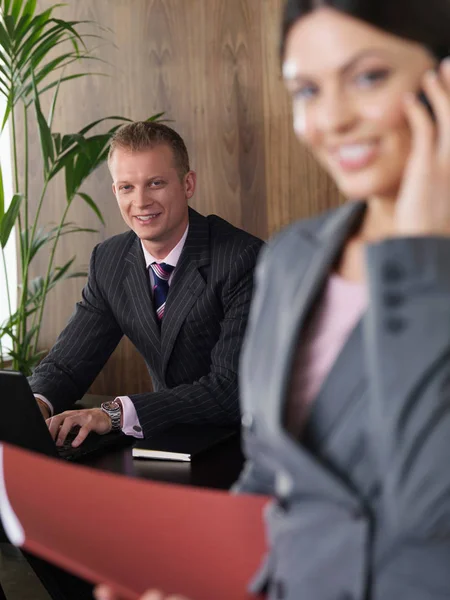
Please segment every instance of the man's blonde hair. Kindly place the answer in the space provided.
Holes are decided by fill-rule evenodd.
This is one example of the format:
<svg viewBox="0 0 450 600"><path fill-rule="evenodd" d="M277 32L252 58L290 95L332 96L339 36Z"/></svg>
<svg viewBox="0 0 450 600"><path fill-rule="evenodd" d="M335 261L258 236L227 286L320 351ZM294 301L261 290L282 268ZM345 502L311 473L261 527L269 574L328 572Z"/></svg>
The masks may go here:
<svg viewBox="0 0 450 600"><path fill-rule="evenodd" d="M173 129L161 123L146 121L139 121L123 125L113 136L110 143L108 158L109 165L114 151L118 148L129 150L133 152L151 149L159 145L166 145L170 147L172 151L175 165L181 179L190 171L189 158L187 150L184 142L180 135Z"/></svg>

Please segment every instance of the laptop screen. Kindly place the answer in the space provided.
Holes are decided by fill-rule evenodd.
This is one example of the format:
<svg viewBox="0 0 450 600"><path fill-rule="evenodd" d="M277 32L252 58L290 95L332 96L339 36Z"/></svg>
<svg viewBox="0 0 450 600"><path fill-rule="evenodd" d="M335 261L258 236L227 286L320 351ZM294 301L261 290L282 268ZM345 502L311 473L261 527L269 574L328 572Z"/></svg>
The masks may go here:
<svg viewBox="0 0 450 600"><path fill-rule="evenodd" d="M26 378L23 374L13 371L0 370L0 397L1 413L0 420L0 440L12 444L50 456L58 456L55 444L53 440Z"/></svg>

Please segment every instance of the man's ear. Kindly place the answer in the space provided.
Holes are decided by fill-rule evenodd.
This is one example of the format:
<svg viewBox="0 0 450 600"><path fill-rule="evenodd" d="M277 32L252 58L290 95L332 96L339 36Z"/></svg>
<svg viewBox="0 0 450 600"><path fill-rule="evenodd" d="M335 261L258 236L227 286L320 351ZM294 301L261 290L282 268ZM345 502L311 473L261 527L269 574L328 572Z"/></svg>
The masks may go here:
<svg viewBox="0 0 450 600"><path fill-rule="evenodd" d="M187 199L189 200L194 194L196 186L196 173L193 171L189 171L185 176L184 180L185 194Z"/></svg>
<svg viewBox="0 0 450 600"><path fill-rule="evenodd" d="M115 197L116 195L116 187L114 181L112 184L112 191L114 195Z"/></svg>

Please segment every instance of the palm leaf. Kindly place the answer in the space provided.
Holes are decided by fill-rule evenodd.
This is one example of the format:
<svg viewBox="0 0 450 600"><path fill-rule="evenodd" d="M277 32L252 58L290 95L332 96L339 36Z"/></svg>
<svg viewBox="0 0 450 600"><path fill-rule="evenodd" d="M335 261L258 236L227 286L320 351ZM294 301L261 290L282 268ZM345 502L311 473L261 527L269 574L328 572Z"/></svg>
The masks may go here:
<svg viewBox="0 0 450 600"><path fill-rule="evenodd" d="M56 267L52 272L50 280L52 285L53 285L58 281L62 279L70 268L75 260L75 256L74 256L62 266L60 267Z"/></svg>
<svg viewBox="0 0 450 600"><path fill-rule="evenodd" d="M61 79L61 83L74 79L93 75L108 76L101 73L92 73L80 73L68 76L62 77ZM53 82L45 87L37 90L40 97L45 92L53 88L58 85L58 80ZM30 92L33 89L31 84L23 90L22 97L27 98ZM28 108L32 104L32 100L24 102Z"/></svg>
<svg viewBox="0 0 450 600"><path fill-rule="evenodd" d="M58 67L67 65L67 59L74 57L73 53L65 53L51 60L38 70L36 70L34 75L36 84L37 85L50 73L56 70Z"/></svg>
<svg viewBox="0 0 450 600"><path fill-rule="evenodd" d="M9 33L4 25L2 21L0 21L0 44L1 48L5 50L8 53L11 51L11 38ZM2 57L3 61L4 59L8 54L6 54L5 55L2 51Z"/></svg>
<svg viewBox="0 0 450 600"><path fill-rule="evenodd" d="M72 41L75 50L78 54L79 50L77 43L76 45L76 40L78 40L83 47L87 49L86 45L81 35L76 31L75 26L82 24L88 23L92 23L92 21L64 21L57 19L53 18L52 21L59 25L61 29L65 30L71 34L68 38Z"/></svg>
<svg viewBox="0 0 450 600"><path fill-rule="evenodd" d="M27 1L23 9L22 16L17 24L15 28L14 37L14 47L16 48L18 43L23 37L23 36L28 30L28 28L33 18L36 8L37 0L27 0Z"/></svg>
<svg viewBox="0 0 450 600"><path fill-rule="evenodd" d="M59 133L52 133L53 141L55 149L56 155L59 155L61 151L61 134ZM53 115L51 115L52 119L53 117ZM50 120L50 115L49 114L49 118ZM50 123L49 126L50 128Z"/></svg>
<svg viewBox="0 0 450 600"><path fill-rule="evenodd" d="M13 102L11 96L11 94L8 94L5 110L5 112L2 123L1 127L0 132L2 132L8 121L11 111L13 107Z"/></svg>
<svg viewBox="0 0 450 600"><path fill-rule="evenodd" d="M11 16L14 23L18 21L22 6L22 0L14 0L13 3L11 10Z"/></svg>
<svg viewBox="0 0 450 600"><path fill-rule="evenodd" d="M46 244L50 243L58 237L69 234L85 232L86 233L96 233L97 229L79 227L72 223L66 223L61 226L55 226L47 231L43 228L40 228L35 234L29 249L29 262L31 262L39 250ZM24 237L26 233L24 230L21 235Z"/></svg>
<svg viewBox="0 0 450 600"><path fill-rule="evenodd" d="M50 106L47 121L49 128L51 128L53 121L54 113L58 96L63 75L63 71L60 77L57 82ZM54 134L54 138L56 150L59 155L60 149L60 142L61 138L60 134ZM55 136L59 136L56 138L55 140Z"/></svg>
<svg viewBox="0 0 450 600"><path fill-rule="evenodd" d="M54 6L35 16L29 24L28 29L19 46L16 53L18 63L23 65L35 48L35 46L39 41L44 39L58 28L52 28L43 34L46 25L49 23L50 18L55 6Z"/></svg>
<svg viewBox="0 0 450 600"><path fill-rule="evenodd" d="M32 78L34 90L34 103L40 139L45 171L46 175L49 173L51 164L54 162L54 153L53 140L50 129L44 116L41 109L39 96L35 84L33 71L32 73Z"/></svg>
<svg viewBox="0 0 450 600"><path fill-rule="evenodd" d="M14 226L20 210L20 206L23 198L22 194L15 194L12 199L7 211L4 214L1 220L0 225L0 247L5 248L9 238L11 232Z"/></svg>
<svg viewBox="0 0 450 600"><path fill-rule="evenodd" d="M100 210L93 200L88 194L80 192L79 191L77 195L81 197L95 213L104 226L105 222L102 214Z"/></svg>
<svg viewBox="0 0 450 600"><path fill-rule="evenodd" d="M3 16L3 20L8 36L9 42L8 46L10 47L11 43L10 40L13 36L14 32L15 24L14 18L9 14L4 14Z"/></svg>
<svg viewBox="0 0 450 600"><path fill-rule="evenodd" d="M4 191L3 180L1 164L0 165L0 224L5 214Z"/></svg>
<svg viewBox="0 0 450 600"><path fill-rule="evenodd" d="M83 128L78 132L79 134L83 135L89 131L97 125L107 120L119 120L123 122L132 122L132 119L124 118L126 117L116 116L109 116L97 120L89 124ZM162 114L164 113L159 113Z"/></svg>
<svg viewBox="0 0 450 600"><path fill-rule="evenodd" d="M11 0L3 0L3 10L4 14L5 14L9 13Z"/></svg>

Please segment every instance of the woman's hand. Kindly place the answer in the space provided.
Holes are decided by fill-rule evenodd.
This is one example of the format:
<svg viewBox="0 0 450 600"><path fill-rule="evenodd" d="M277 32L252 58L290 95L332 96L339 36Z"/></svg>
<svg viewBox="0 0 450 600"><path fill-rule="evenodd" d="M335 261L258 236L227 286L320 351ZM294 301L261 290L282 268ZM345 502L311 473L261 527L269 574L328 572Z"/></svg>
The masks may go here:
<svg viewBox="0 0 450 600"><path fill-rule="evenodd" d="M138 600L188 600L187 598L177 595L173 595L167 596L159 591L155 590L149 590ZM116 596L108 586L104 585L100 585L95 588L94 593L94 597L98 600L120 600L118 596Z"/></svg>
<svg viewBox="0 0 450 600"><path fill-rule="evenodd" d="M435 117L435 122L423 103L414 95L409 96L405 102L406 115L412 131L412 147L396 206L396 231L399 236L450 236L450 59L445 59L437 72L429 72L424 76L422 88L428 99Z"/></svg>

